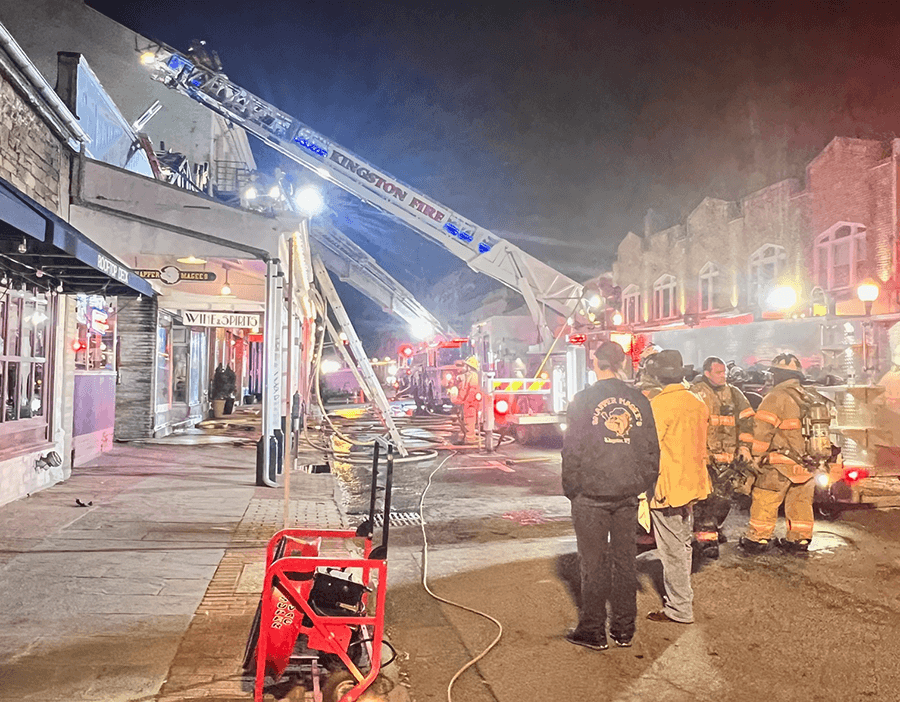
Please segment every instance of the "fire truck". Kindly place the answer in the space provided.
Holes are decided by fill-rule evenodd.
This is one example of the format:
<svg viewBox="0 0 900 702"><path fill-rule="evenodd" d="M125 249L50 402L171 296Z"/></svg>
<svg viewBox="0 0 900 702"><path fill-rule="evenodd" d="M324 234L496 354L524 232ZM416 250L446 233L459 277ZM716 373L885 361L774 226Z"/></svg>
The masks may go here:
<svg viewBox="0 0 900 702"><path fill-rule="evenodd" d="M398 350L398 379L405 379L405 391L415 400L417 407L432 413L447 413L452 406L448 389L453 386L457 373L456 362L467 358L473 354L468 338L455 337L448 340L436 340L416 344L402 344Z"/></svg>

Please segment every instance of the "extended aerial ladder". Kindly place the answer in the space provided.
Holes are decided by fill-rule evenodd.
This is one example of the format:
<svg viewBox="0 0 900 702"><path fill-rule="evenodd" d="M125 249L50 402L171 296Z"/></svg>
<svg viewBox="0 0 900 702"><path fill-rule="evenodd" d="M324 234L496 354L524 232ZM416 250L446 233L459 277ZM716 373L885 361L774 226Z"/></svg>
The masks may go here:
<svg viewBox="0 0 900 702"><path fill-rule="evenodd" d="M441 332L450 337L455 336L455 332L436 318L408 291L382 268L372 257L329 222L322 223L316 222L310 229L310 237L313 241L313 250L321 257L327 268L342 280L381 306L382 309L404 320L414 332L428 327L435 332Z"/></svg>
<svg viewBox="0 0 900 702"><path fill-rule="evenodd" d="M522 294L545 345L553 340L545 314L546 307L567 319L586 312L582 304L584 287L512 244L388 174L289 115L232 82L221 72L217 61L208 61L205 56L183 54L165 44L155 43L141 55L141 62L150 69L152 78L208 107L298 163L371 205L392 215L461 259L472 269L489 276Z"/></svg>
<svg viewBox="0 0 900 702"><path fill-rule="evenodd" d="M347 313L320 258L315 257L312 263L314 275L324 300L330 307L347 339L347 343L355 358L351 358L344 347L340 332L330 320L327 308L322 311L325 324L335 346L353 373L361 387L367 392L387 429L391 440L403 457L408 453L402 437L391 415L390 408L382 387L377 378Z"/></svg>

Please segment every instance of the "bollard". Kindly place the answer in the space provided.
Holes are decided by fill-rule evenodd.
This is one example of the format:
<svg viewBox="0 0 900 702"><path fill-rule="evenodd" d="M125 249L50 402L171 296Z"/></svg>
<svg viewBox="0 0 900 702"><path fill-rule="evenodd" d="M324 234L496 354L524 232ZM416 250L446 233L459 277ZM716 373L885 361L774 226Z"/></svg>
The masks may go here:
<svg viewBox="0 0 900 702"><path fill-rule="evenodd" d="M483 374L485 390L483 394L483 403L482 412L484 435L485 447L486 453L492 453L494 449L493 444L494 422L493 395L493 385L494 371L489 371L485 370Z"/></svg>

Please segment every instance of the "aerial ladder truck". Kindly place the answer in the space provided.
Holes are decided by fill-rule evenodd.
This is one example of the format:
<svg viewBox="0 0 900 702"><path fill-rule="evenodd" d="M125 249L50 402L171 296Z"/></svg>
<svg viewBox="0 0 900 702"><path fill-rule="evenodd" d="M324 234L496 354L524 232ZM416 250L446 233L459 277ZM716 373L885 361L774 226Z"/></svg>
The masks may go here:
<svg viewBox="0 0 900 702"><path fill-rule="evenodd" d="M141 54L140 61L149 68L151 78L206 106L299 164L372 206L391 215L462 260L473 270L486 275L520 293L524 299L539 342L534 347L548 353L556 346L564 330L588 323L589 312L583 285L573 280L509 242L406 184L231 81L221 70L218 62L210 62L201 54L184 54L162 43L154 43ZM555 396L551 401L553 411L545 413L547 421L558 422L570 395L583 384L586 374L584 357L578 359L576 349L566 378L560 373L550 385ZM495 378L490 380L490 388L504 387L511 393L529 390L529 383L523 383L521 390L504 381L539 380L543 378ZM547 318L548 311L563 319L560 332L554 335ZM482 362L490 365L490 348L480 352Z"/></svg>

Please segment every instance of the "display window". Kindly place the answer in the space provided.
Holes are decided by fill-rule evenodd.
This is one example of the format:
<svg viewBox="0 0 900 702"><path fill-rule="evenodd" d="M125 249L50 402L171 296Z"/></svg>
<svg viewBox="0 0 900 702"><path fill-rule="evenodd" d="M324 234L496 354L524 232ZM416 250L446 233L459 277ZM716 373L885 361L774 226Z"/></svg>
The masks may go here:
<svg viewBox="0 0 900 702"><path fill-rule="evenodd" d="M156 397L157 411L167 410L172 404L172 382L173 368L172 345L172 329L173 321L171 316L164 314L160 314L157 330L157 338Z"/></svg>
<svg viewBox="0 0 900 702"><path fill-rule="evenodd" d="M116 334L115 330L116 310L116 300L97 295L80 294L75 296L76 338L73 342L75 353L75 368L80 371L115 371L116 349Z"/></svg>

